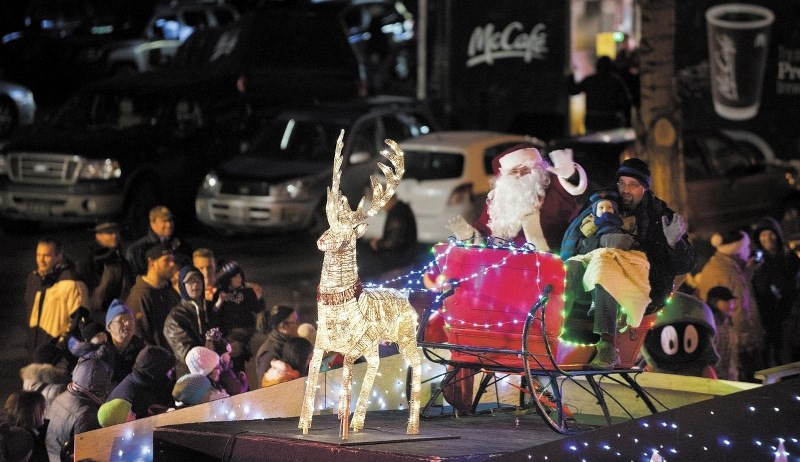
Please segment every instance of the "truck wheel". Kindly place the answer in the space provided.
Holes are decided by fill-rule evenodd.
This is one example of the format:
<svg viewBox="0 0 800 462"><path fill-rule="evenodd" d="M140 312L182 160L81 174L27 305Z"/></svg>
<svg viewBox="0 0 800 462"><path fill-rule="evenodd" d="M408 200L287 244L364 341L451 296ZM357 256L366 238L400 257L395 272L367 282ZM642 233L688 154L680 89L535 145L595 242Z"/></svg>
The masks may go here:
<svg viewBox="0 0 800 462"><path fill-rule="evenodd" d="M129 191L125 207L123 211L122 222L126 231L127 238L132 239L137 239L146 233L149 225L149 213L152 208L158 204L160 195L156 185L148 181L144 181Z"/></svg>

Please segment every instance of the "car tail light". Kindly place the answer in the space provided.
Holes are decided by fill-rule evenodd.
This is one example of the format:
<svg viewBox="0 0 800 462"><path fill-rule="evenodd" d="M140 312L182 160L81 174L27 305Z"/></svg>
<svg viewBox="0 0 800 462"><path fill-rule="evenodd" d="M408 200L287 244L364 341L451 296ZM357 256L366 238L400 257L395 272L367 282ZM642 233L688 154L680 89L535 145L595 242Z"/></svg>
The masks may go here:
<svg viewBox="0 0 800 462"><path fill-rule="evenodd" d="M470 203L474 201L473 193L472 189L473 187L472 183L466 183L456 187L451 193L448 199L447 204L449 206L451 206L463 203Z"/></svg>

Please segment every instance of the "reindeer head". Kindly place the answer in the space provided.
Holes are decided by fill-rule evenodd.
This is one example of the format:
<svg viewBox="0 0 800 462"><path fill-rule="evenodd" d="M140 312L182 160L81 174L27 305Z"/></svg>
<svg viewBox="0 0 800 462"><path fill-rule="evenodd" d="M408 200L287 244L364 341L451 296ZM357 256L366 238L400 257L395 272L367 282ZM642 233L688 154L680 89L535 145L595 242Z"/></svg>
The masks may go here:
<svg viewBox="0 0 800 462"><path fill-rule="evenodd" d="M317 242L318 248L323 251L348 251L354 249L358 238L364 235L367 227L366 220L377 213L392 197L404 173L404 162L403 153L395 142L389 139L384 140L391 150L384 150L380 153L391 162L394 170L379 161L378 165L386 178L386 186L382 185L375 176L371 175L372 200L368 209L364 208L365 198L361 198L355 210L351 210L347 199L340 190L341 168L343 160L342 154L344 130L342 130L338 139L334 159L332 185L327 191L326 213L329 224L329 229L323 233Z"/></svg>

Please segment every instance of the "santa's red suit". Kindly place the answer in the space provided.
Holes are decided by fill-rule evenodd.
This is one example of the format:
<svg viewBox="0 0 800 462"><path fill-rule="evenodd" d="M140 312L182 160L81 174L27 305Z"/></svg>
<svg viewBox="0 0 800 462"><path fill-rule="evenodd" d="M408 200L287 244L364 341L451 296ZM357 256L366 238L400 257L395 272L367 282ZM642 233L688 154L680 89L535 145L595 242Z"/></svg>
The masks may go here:
<svg viewBox="0 0 800 462"><path fill-rule="evenodd" d="M534 244L537 249L557 253L564 235L571 221L578 216L579 209L576 197L585 191L587 183L585 171L579 165L572 163L572 151L561 151L551 152L554 166L546 166L537 150L529 145L518 145L508 149L496 157L492 163L495 176L512 174L516 167L533 163L546 167L549 183L546 188L539 208L522 219L521 228L513 239L514 245L521 246L529 242ZM443 394L446 400L461 413L469 413L472 407L474 375L476 371L468 369L460 369L449 383L443 384ZM483 236L495 236L490 227L490 202L493 197L494 189L483 208L481 215L471 226ZM425 276L425 286L439 290L446 280L446 275L441 274L437 265L433 265ZM570 182L568 178L574 175L579 180L577 185Z"/></svg>

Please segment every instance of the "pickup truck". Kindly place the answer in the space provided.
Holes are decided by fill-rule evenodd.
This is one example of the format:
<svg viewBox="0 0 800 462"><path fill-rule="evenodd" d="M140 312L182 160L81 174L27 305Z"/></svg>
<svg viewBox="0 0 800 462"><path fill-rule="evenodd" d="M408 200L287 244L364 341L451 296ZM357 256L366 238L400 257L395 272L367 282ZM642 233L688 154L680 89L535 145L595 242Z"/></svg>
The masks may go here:
<svg viewBox="0 0 800 462"><path fill-rule="evenodd" d="M238 148L233 133L240 127L241 101L234 82L226 79L182 72L178 73L144 74L135 77L121 76L97 82L79 91L63 104L52 118L15 134L0 151L0 225L13 231L32 223L91 223L98 219L112 218L122 221L132 235L145 232L148 209L159 203L169 206L179 219L191 219L194 193L206 172Z"/></svg>

